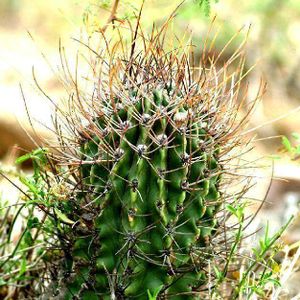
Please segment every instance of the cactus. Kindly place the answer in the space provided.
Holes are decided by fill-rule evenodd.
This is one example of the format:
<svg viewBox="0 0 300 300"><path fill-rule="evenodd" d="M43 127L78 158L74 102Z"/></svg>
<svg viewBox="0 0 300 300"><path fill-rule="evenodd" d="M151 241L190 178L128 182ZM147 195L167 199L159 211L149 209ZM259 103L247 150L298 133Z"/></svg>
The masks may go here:
<svg viewBox="0 0 300 300"><path fill-rule="evenodd" d="M240 168L230 162L240 155L238 151L240 144L247 145L247 138L239 133L246 126L252 107L247 107L243 100L238 101L243 62L241 51L236 53L221 67L217 68L218 60L204 53L200 64L196 65L193 60L192 46L178 45L170 50L164 43L169 21L147 39L138 28L132 32L133 40L129 43L119 34L119 40L105 44L103 48L94 51L91 45L86 45L91 58L89 65L91 71L83 88L78 78L69 77L69 92L68 112L61 110L61 122L56 122L60 145L53 156L62 168L54 174L64 188L64 198L58 197L52 203L55 232L53 239L56 246L47 259L52 262L52 281L50 286L59 299L147 299L153 295L158 299L199 299L199 294L208 284L207 266L209 261L217 258L219 265L226 265L226 254L230 249L230 241L224 242L226 223L229 213L224 211L225 204L243 196L245 185L238 192L229 194L227 188L236 184L236 179L232 174ZM230 71L230 66L240 59L241 63L235 70ZM242 109L247 109L243 117ZM123 30L118 28L115 33Z"/></svg>
<svg viewBox="0 0 300 300"><path fill-rule="evenodd" d="M219 145L210 145L213 135L207 131L205 124L209 121L209 115L183 101L184 96L170 82L169 86L153 85L149 91L147 87L141 95L138 91L129 91L128 95L114 99L114 104L109 103L105 104L108 113L94 119L95 128L99 133L92 136L81 147L82 162L81 173L84 183L91 191L83 195L81 201L98 213L90 217L94 220L92 225L98 232L99 252L95 253L98 289L109 293L108 274L116 273L120 277L118 285L120 295L141 297L147 289L151 291L161 285L171 294L189 292L198 287L205 281L205 275L202 270L204 262L202 249L209 245L210 238L216 230L217 221L214 216L220 201L219 185L221 167L218 161ZM98 247L86 239L85 253L88 253L88 246Z"/></svg>

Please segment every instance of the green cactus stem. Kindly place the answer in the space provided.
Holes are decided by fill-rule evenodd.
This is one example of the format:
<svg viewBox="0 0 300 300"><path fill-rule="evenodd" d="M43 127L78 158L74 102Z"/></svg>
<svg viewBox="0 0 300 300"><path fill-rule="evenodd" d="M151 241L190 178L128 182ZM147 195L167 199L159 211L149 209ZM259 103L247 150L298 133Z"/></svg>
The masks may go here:
<svg viewBox="0 0 300 300"><path fill-rule="evenodd" d="M193 60L193 48L178 44L171 48L164 44L169 20L159 31L146 38L140 31L131 33L135 38L131 43L121 37L122 27L108 34L119 36L117 41L94 50L88 45L91 71L86 81L77 79L69 80L70 100L68 104L69 111L61 114L61 125L57 126L60 144L54 157L69 175L60 178L69 189L69 198L54 205L72 224L61 223L56 219L57 231L55 240L60 253L54 266L57 271L56 296L61 299L148 299L148 295L158 294L157 299L199 299L199 293L206 288L209 281L207 271L208 262L217 257L221 266L231 246L224 243L226 213L221 212L225 203L234 199L227 192L227 187L234 185L242 178L229 176L239 168L230 163L237 157L240 145L248 143L246 136L239 134L247 124L247 118L251 111L242 100L238 101L242 68L230 69L242 55L236 53L223 67L218 67L218 61L204 53L200 65L196 65ZM245 188L233 195L241 198Z"/></svg>

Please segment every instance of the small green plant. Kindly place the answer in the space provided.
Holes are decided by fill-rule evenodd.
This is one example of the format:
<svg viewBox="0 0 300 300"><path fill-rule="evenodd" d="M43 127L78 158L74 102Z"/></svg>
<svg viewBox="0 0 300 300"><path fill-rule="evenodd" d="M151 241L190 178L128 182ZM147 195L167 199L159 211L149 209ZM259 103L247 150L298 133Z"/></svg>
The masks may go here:
<svg viewBox="0 0 300 300"><path fill-rule="evenodd" d="M202 9L203 7L204 12L206 16L209 16L211 12L211 4L212 0L194 0L196 4L198 4ZM219 0L214 0L215 3L219 2Z"/></svg>
<svg viewBox="0 0 300 300"><path fill-rule="evenodd" d="M43 228L45 219L45 214L42 218L39 212L45 209L40 205L41 199L45 199L45 182L40 171L40 167L45 164L45 149L38 149L17 159L16 163L19 164L31 158L34 168L34 176L28 176L17 170L13 172L7 172L0 170L0 175L11 182L20 192L20 198L15 204L9 204L9 201L1 202L0 209L0 220L1 224L0 239L1 252L0 257L0 292L3 286L3 295L9 291L12 299L26 298L34 296L39 282L36 280L42 273L45 269L45 261L42 259L45 253L45 240L49 240L46 234L47 230ZM16 178L25 186L20 187L14 182ZM12 176L14 180L10 180Z"/></svg>
<svg viewBox="0 0 300 300"><path fill-rule="evenodd" d="M295 160L299 158L300 156L300 134L295 132L291 134L293 139L293 141L288 138L289 137L283 136L282 139L282 144L284 148L284 149L291 157L291 158ZM296 142L296 145L292 145L295 144Z"/></svg>
<svg viewBox="0 0 300 300"><path fill-rule="evenodd" d="M280 282L278 280L278 269L280 266L274 261L274 255L280 250L276 243L290 224L293 218L289 218L291 219L277 232L271 236L269 234L269 223L265 230L264 236L259 239L259 244L254 248L252 248L251 254L253 255L252 260L247 261L246 266L235 287L233 292L232 299L237 299L241 295L245 295L246 299L252 299L253 293L257 296L265 297L270 291L272 287L280 286Z"/></svg>

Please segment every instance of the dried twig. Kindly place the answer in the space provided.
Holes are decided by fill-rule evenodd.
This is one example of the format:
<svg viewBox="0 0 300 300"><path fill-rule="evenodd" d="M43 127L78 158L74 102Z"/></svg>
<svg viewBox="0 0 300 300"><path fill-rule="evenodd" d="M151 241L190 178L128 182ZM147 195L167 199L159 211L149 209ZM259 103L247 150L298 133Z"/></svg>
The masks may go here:
<svg viewBox="0 0 300 300"><path fill-rule="evenodd" d="M105 32L110 23L112 23L116 20L117 20L116 14L117 12L118 6L120 2L120 0L115 0L113 4L111 12L109 17L106 22L106 24L99 30L103 33Z"/></svg>

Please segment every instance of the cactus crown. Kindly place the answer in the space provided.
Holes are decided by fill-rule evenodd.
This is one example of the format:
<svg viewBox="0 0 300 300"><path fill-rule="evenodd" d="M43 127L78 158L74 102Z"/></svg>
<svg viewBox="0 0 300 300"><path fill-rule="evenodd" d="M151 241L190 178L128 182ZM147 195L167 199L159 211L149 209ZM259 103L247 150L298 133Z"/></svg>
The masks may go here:
<svg viewBox="0 0 300 300"><path fill-rule="evenodd" d="M57 281L52 284L58 296L70 299L146 299L148 295L158 294L160 299L194 299L208 284L207 271L208 261L213 261L216 266L226 266L226 256L231 247L225 242L228 230L226 221L231 213L224 211L225 204L243 197L247 184L238 185L245 179L237 174L240 166L232 162L241 156L240 145L245 147L249 142L245 135L240 134L246 126L255 101L248 103L245 95L239 96L244 62L242 47L222 65L218 67L219 57L207 52L205 42L198 65L193 52L194 46L177 40L174 48L166 45L169 20L159 29L154 28L147 38L139 26L139 19L135 30L124 25L116 28L108 34L98 35L102 41L96 49L89 41L83 45L89 54L88 61L89 74L79 79L77 71L73 77L63 58L64 82L69 92L67 110L58 109L55 122L59 145L54 147L57 152L51 156L57 163L55 178L59 178L59 185L64 188L64 198L57 197L50 206L53 211L56 234L53 241L61 251L55 250L52 271ZM129 42L121 35L129 30L132 36ZM241 186L233 193L232 186Z"/></svg>

